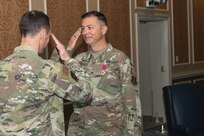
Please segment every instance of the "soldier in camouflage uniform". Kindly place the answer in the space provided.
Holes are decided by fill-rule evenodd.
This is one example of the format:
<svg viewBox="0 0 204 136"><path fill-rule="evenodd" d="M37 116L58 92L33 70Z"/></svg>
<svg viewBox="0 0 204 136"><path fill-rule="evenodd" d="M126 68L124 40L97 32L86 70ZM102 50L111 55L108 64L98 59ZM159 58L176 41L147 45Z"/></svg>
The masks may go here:
<svg viewBox="0 0 204 136"><path fill-rule="evenodd" d="M71 38L68 44L67 50L69 52L73 50L79 37L81 33L86 43L89 47L88 51L78 55L75 57L81 65L85 67L85 70L89 75L92 80L93 88L93 98L92 102L88 105L78 104L80 103L74 103L74 112L71 116L68 129L68 136L140 136L142 123L141 122L141 108L139 94L132 82L132 76L134 76L134 70L128 57L124 53L117 49L113 48L111 44L107 43L105 35L107 31L107 22L105 17L102 13L95 11L85 13L82 17L82 26L78 30Z"/></svg>
<svg viewBox="0 0 204 136"><path fill-rule="evenodd" d="M69 57L66 50L63 46L57 46L61 59L64 60L65 65L48 60L45 60L38 56L38 53L42 53L43 49L47 46L51 32L49 17L42 12L36 10L25 13L22 17L19 24L21 35L21 45L15 48L14 53L0 61L0 136L64 136L64 123L62 111L63 109L62 100L63 98L68 100L83 104L88 104L92 99L91 81L81 66L76 60ZM77 82L70 78L68 68L75 74L78 79Z"/></svg>

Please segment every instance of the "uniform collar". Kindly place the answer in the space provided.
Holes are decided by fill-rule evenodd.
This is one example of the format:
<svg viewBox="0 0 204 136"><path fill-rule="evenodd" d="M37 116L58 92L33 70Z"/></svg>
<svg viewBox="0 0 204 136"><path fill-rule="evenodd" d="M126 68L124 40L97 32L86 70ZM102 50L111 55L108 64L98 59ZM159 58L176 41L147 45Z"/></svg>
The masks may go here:
<svg viewBox="0 0 204 136"><path fill-rule="evenodd" d="M108 43L106 48L103 49L99 51L95 52L91 50L89 50L89 54L91 54L95 59L102 55L103 54L105 54L111 47L112 49L112 45L109 43Z"/></svg>
<svg viewBox="0 0 204 136"><path fill-rule="evenodd" d="M21 45L17 47L14 49L14 52L22 51L23 50L27 50L32 52L37 55L38 55L36 51L30 46L26 45Z"/></svg>
<svg viewBox="0 0 204 136"><path fill-rule="evenodd" d="M111 51L113 47L112 46L109 42L108 45L105 49L100 50L102 51L94 52L90 50L92 49L89 49L86 53L86 54L83 58L82 60L85 61L89 62L92 58L97 59L103 60L105 58L105 54L110 51Z"/></svg>

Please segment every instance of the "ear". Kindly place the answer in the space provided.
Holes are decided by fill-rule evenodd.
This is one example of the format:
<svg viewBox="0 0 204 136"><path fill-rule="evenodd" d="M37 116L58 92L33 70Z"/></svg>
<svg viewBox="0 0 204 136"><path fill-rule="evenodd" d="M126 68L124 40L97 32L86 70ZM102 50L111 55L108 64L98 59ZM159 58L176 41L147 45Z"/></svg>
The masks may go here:
<svg viewBox="0 0 204 136"><path fill-rule="evenodd" d="M44 43L46 36L46 30L45 29L41 29L39 33L39 38L40 46L43 42Z"/></svg>
<svg viewBox="0 0 204 136"><path fill-rule="evenodd" d="M46 30L44 28L40 30L40 34L41 38L44 38L46 35Z"/></svg>
<svg viewBox="0 0 204 136"><path fill-rule="evenodd" d="M103 26L102 29L102 34L105 35L107 33L108 29L108 27L107 26Z"/></svg>

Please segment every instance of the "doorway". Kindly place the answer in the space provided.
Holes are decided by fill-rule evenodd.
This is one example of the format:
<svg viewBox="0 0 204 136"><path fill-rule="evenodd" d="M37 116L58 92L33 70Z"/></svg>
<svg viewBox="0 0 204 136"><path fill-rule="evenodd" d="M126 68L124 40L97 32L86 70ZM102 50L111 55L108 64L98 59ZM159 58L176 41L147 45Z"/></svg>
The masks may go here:
<svg viewBox="0 0 204 136"><path fill-rule="evenodd" d="M165 86L170 84L170 62L169 39L170 32L169 25L169 19L164 17L139 16L138 19L138 53L139 73L140 92L143 116L161 117L165 122L165 115L163 102L162 89Z"/></svg>

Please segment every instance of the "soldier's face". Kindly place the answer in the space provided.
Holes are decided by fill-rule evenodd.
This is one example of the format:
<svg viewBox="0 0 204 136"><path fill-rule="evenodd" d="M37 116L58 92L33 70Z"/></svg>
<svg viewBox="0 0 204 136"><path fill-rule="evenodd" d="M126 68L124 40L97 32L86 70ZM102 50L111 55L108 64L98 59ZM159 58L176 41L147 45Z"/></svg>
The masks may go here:
<svg viewBox="0 0 204 136"><path fill-rule="evenodd" d="M92 16L91 17L87 17L82 20L82 35L87 45L92 46L96 45L100 40L102 40L105 35L103 32L103 27L105 26L102 26L97 18L98 17Z"/></svg>

